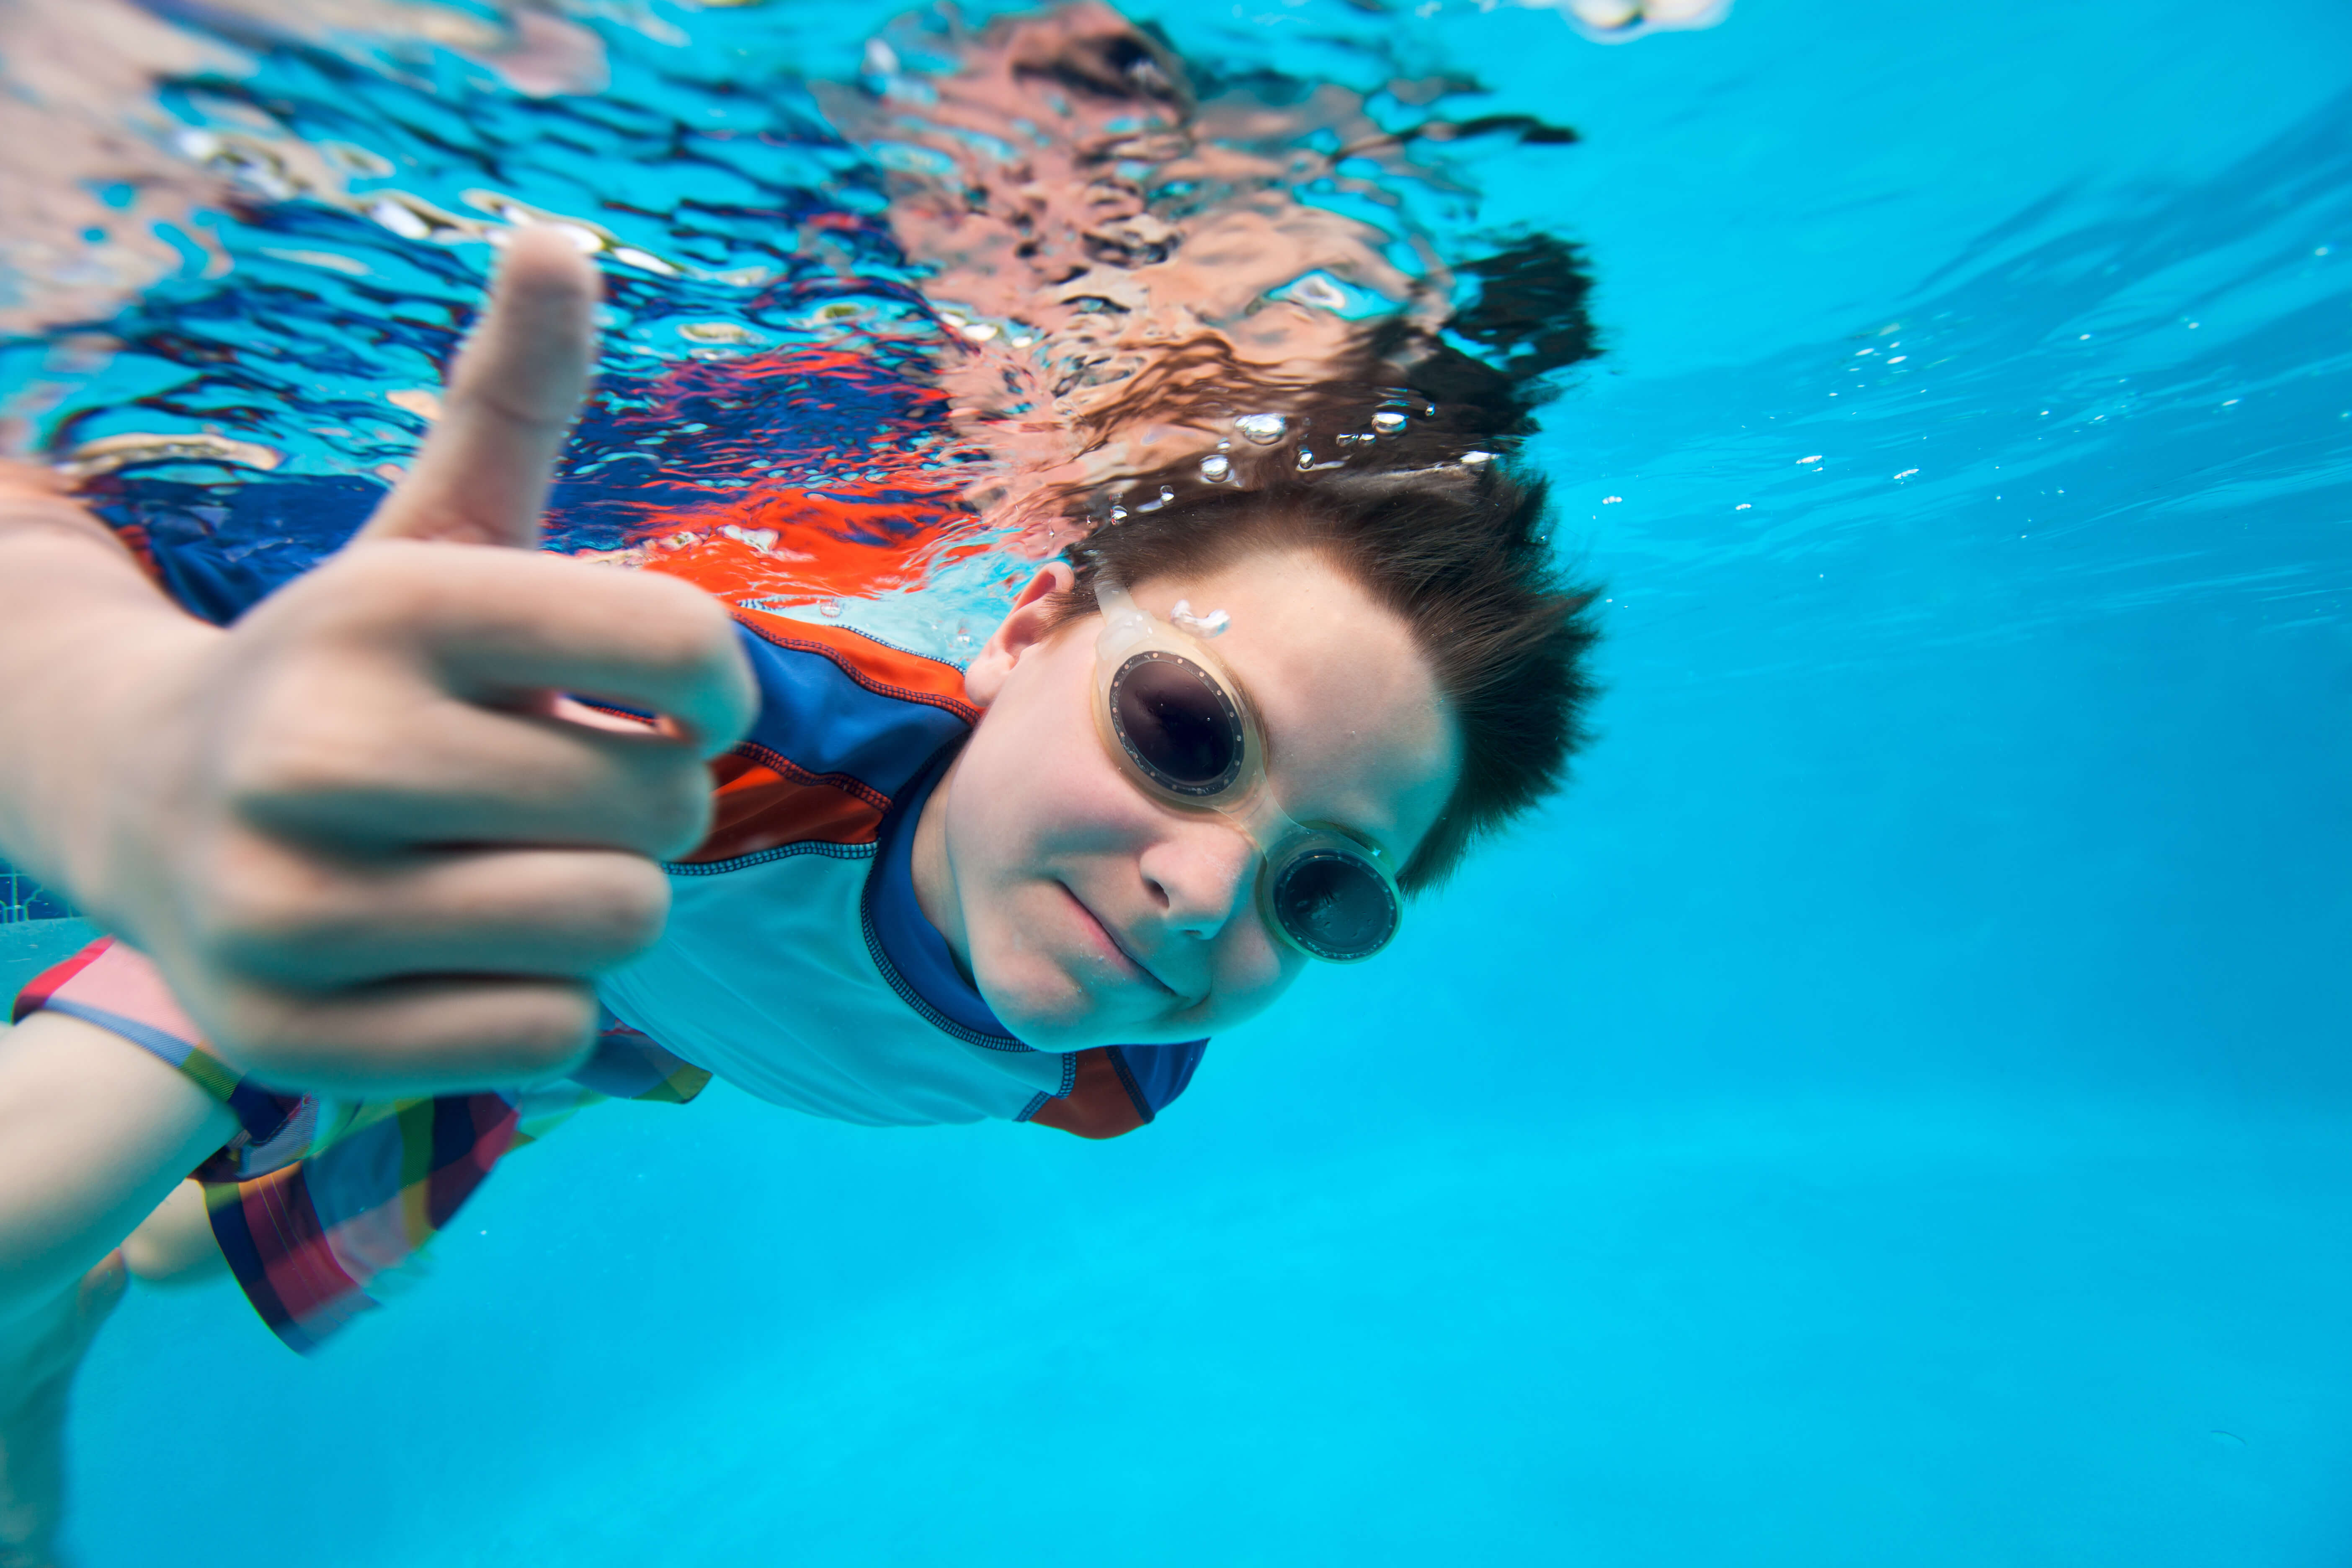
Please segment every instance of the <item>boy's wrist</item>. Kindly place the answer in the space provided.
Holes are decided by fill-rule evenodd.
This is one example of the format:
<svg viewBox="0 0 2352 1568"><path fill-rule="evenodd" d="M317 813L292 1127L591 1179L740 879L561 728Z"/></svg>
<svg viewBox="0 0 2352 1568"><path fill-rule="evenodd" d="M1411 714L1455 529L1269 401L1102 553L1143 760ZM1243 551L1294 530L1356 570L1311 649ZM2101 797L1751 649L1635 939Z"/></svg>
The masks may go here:
<svg viewBox="0 0 2352 1568"><path fill-rule="evenodd" d="M219 631L184 615L153 588L98 521L61 498L14 495L0 484L0 853L108 925L137 924L121 906L120 847L110 844L123 805L152 807L150 792L124 787L146 774L140 759L168 723L172 687L184 681Z"/></svg>
<svg viewBox="0 0 2352 1568"><path fill-rule="evenodd" d="M69 774L52 777L54 819L59 824L64 891L105 927L139 943L152 939L161 911L149 906L167 890L162 879L170 836L189 825L173 793L187 784L187 757L176 754L203 697L200 676L223 632L168 607L156 614L126 613L112 624L103 647L88 650L94 676L73 721L79 731Z"/></svg>

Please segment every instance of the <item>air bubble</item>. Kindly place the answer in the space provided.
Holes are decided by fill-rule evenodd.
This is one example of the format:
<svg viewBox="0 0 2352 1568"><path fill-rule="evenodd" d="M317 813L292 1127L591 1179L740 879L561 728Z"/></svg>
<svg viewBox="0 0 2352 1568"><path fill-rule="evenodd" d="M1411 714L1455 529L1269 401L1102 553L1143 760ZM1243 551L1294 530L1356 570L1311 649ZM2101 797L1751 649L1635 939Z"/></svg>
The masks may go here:
<svg viewBox="0 0 2352 1568"><path fill-rule="evenodd" d="M1492 461L1495 455L1490 452L1480 450L1474 450L1464 453L1460 460L1464 466L1475 468L1485 466Z"/></svg>
<svg viewBox="0 0 2352 1568"><path fill-rule="evenodd" d="M1239 416L1234 422L1234 427L1244 437L1258 446L1270 446L1281 440L1286 431L1286 418L1279 414L1255 414Z"/></svg>
<svg viewBox="0 0 2352 1568"><path fill-rule="evenodd" d="M1216 637L1230 627L1230 616L1223 609L1214 610L1204 616L1197 615L1192 610L1189 600L1180 599L1172 609L1170 619L1180 630L1204 639Z"/></svg>
<svg viewBox="0 0 2352 1568"><path fill-rule="evenodd" d="M1314 455L1311 449L1303 447L1297 451L1296 466L1299 471L1306 471L1313 468L1315 460Z"/></svg>
<svg viewBox="0 0 2352 1568"><path fill-rule="evenodd" d="M404 205L389 199L377 201L370 207L368 215L383 226L407 239L421 240L427 238L433 231L431 226Z"/></svg>
<svg viewBox="0 0 2352 1568"><path fill-rule="evenodd" d="M1371 424L1375 432L1384 435L1393 435L1404 430L1408 418L1403 413L1392 411L1384 411L1374 414Z"/></svg>
<svg viewBox="0 0 2352 1568"><path fill-rule="evenodd" d="M1231 476L1231 459L1221 454L1213 454L1202 458L1200 464L1201 477L1210 483L1222 483Z"/></svg>
<svg viewBox="0 0 2352 1568"><path fill-rule="evenodd" d="M821 616L830 619L837 619L844 614L844 605L839 598L829 598L820 602L817 607Z"/></svg>

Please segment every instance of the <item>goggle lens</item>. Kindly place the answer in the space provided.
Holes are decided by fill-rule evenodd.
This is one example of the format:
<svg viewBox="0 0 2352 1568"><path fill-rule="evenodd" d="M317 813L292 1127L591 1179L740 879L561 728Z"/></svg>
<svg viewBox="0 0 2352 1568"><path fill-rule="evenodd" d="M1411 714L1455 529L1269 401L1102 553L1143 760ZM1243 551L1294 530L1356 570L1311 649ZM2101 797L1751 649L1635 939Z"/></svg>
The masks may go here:
<svg viewBox="0 0 2352 1568"><path fill-rule="evenodd" d="M1354 962L1372 956L1395 935L1402 913L1390 884L1364 859L1326 844L1307 848L1284 861L1273 873L1266 895L1273 917L1286 936L1311 955L1333 962Z"/></svg>
<svg viewBox="0 0 2352 1568"><path fill-rule="evenodd" d="M1343 832L1299 825L1285 815L1265 788L1260 759L1250 754L1255 733L1251 718L1213 670L1164 645L1171 638L1114 583L1099 578L1095 588L1106 617L1097 689L1108 741L1144 784L1181 805L1227 812L1262 855L1256 897L1262 915L1285 939L1312 957L1344 963L1370 958L1388 944L1401 928L1401 896L1371 851ZM1144 640L1160 640L1163 645L1125 652Z"/></svg>
<svg viewBox="0 0 2352 1568"><path fill-rule="evenodd" d="M1109 698L1111 718L1120 743L1134 763L1162 788L1187 798L1213 797L1233 785L1244 764L1246 731L1239 710L1223 689L1203 668L1171 653L1150 649L1128 659L1112 679Z"/></svg>

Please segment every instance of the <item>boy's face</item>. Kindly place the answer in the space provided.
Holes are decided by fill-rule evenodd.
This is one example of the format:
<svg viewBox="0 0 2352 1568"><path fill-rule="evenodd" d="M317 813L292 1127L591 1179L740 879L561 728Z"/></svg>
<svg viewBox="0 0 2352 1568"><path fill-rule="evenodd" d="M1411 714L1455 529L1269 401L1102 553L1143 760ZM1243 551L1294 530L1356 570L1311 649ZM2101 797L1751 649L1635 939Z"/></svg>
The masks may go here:
<svg viewBox="0 0 2352 1568"><path fill-rule="evenodd" d="M1156 1043L1197 1038L1250 1017L1276 998L1307 961L1267 928L1257 905L1258 849L1227 817L1157 803L1108 752L1095 729L1097 616L1047 634L1046 595L1071 585L1071 569L1058 562L1039 572L966 674L969 694L988 710L919 823L913 866L919 901L999 1017L1018 1038L1043 1050L1067 1051L1111 1042ZM1402 622L1313 553L1269 552L1185 581L1147 581L1132 589L1139 605L1165 621L1180 598L1203 616L1223 608L1231 625L1213 647L1255 705L1265 736L1268 780L1283 810L1297 821L1333 824L1378 847L1400 868L1440 816L1459 772L1459 739L1454 717Z"/></svg>

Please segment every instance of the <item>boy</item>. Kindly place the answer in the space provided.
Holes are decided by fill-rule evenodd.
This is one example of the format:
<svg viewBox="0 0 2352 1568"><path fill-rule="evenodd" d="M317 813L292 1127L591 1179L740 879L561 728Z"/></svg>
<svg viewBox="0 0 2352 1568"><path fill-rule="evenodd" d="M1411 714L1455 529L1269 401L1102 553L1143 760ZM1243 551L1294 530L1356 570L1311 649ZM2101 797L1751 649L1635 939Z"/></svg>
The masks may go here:
<svg viewBox="0 0 2352 1568"><path fill-rule="evenodd" d="M176 613L95 522L20 483L0 525L0 847L122 937L30 987L0 1062L0 1542L38 1563L57 1520L56 1433L71 1370L130 1270L158 1279L226 1259L281 1338L305 1349L367 1305L366 1281L420 1245L533 1122L607 1091L681 1100L714 1072L774 1103L851 1121L902 1124L1015 1118L1104 1137L1139 1126L1182 1089L1211 1032L1267 1006L1311 960L1368 957L1393 934L1404 892L1439 879L1468 842L1552 789L1577 739L1590 596L1558 583L1537 525L1540 500L1477 467L1218 488L1101 531L1037 573L965 672L847 634L720 605L688 584L533 553L530 543L548 473L586 378L595 275L556 233L523 230L510 239L492 305L453 373L445 414L408 478L347 552L218 631Z"/></svg>

